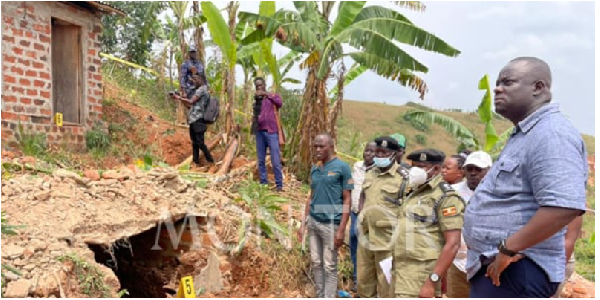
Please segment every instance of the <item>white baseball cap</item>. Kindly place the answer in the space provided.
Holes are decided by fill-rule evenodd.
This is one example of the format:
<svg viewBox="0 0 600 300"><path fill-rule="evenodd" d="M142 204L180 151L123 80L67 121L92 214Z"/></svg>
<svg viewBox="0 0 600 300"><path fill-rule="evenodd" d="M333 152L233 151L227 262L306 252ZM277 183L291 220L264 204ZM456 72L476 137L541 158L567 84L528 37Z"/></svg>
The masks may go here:
<svg viewBox="0 0 600 300"><path fill-rule="evenodd" d="M493 163L490 155L483 151L476 151L474 152L473 152L467 157L463 166L472 165L474 165L482 169L491 167Z"/></svg>

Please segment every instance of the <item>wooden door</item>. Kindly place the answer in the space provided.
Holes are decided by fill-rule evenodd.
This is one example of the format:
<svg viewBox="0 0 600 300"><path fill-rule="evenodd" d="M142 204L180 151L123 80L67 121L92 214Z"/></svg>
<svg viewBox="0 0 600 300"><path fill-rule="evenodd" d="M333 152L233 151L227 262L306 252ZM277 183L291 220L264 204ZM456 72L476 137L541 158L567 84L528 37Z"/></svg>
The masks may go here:
<svg viewBox="0 0 600 300"><path fill-rule="evenodd" d="M64 122L78 124L80 123L82 96L82 70L80 33L81 29L79 26L64 24L57 20L53 20L51 41L52 53L52 83L53 107L54 113L58 112L62 113Z"/></svg>

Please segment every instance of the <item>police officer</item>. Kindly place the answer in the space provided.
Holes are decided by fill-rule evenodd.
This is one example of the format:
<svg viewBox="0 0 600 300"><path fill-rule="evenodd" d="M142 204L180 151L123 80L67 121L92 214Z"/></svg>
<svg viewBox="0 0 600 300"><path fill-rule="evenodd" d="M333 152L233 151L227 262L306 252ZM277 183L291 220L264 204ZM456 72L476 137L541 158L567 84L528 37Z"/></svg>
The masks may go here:
<svg viewBox="0 0 600 300"><path fill-rule="evenodd" d="M358 293L360 297L393 297L389 284L379 264L383 259L392 258L392 251L395 238L392 233L397 232L396 228L399 198L407 184L408 171L397 163L396 156L400 148L396 140L388 136L375 139L376 146L373 169L365 174L365 179L362 189L359 207L360 212L358 229L360 233L357 254L357 269Z"/></svg>
<svg viewBox="0 0 600 300"><path fill-rule="evenodd" d="M444 182L440 173L445 156L443 152L433 149L425 149L412 152L407 158L412 161L412 167L409 172L408 182L409 188L404 196L399 210L398 225L399 234L394 247L393 276L393 289L396 297L401 298L430 297L441 297L441 287L440 280L452 263L460 244L460 235L463 224L463 216L465 205L458 193L453 190L450 185Z"/></svg>

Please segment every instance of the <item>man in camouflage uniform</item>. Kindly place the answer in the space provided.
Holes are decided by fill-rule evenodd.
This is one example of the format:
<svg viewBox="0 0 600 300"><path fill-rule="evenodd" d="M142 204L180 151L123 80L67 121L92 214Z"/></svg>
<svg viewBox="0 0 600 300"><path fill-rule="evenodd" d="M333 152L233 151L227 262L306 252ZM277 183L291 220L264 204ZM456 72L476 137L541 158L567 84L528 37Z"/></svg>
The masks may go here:
<svg viewBox="0 0 600 300"><path fill-rule="evenodd" d="M360 297L393 297L393 293L390 294L390 286L379 264L383 260L392 257L392 250L397 224L398 199L407 185L406 180L409 172L397 163L395 157L400 148L396 140L390 137L381 137L375 140L376 147L374 162L374 168L366 174L359 203L359 239L357 255L357 269L358 293Z"/></svg>
<svg viewBox="0 0 600 300"><path fill-rule="evenodd" d="M442 178L440 172L445 156L443 152L433 149L425 149L412 152L407 158L412 161L412 167L409 173L409 189L402 199L398 219L398 228L399 234L394 247L393 276L393 291L396 298L435 297L441 297L441 279L452 263L460 244L460 237L465 207L464 201Z"/></svg>

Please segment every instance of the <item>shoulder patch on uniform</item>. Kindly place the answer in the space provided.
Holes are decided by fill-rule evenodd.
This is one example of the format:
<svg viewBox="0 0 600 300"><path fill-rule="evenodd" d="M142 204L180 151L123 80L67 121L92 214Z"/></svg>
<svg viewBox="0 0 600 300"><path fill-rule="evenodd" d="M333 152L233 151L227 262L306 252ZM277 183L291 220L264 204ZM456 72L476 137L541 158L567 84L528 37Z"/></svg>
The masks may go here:
<svg viewBox="0 0 600 300"><path fill-rule="evenodd" d="M349 184L354 184L354 182L353 178L350 178L347 182L347 184L351 185Z"/></svg>
<svg viewBox="0 0 600 300"><path fill-rule="evenodd" d="M454 190L451 185L445 182L441 182L439 186L440 186L440 187L444 193L454 191Z"/></svg>
<svg viewBox="0 0 600 300"><path fill-rule="evenodd" d="M446 208L442 210L442 212L443 216L447 217L456 215L457 213L457 208L455 206L451 206L451 207Z"/></svg>
<svg viewBox="0 0 600 300"><path fill-rule="evenodd" d="M338 173L336 173L332 171L328 171L328 174L326 175L330 176L334 176Z"/></svg>

